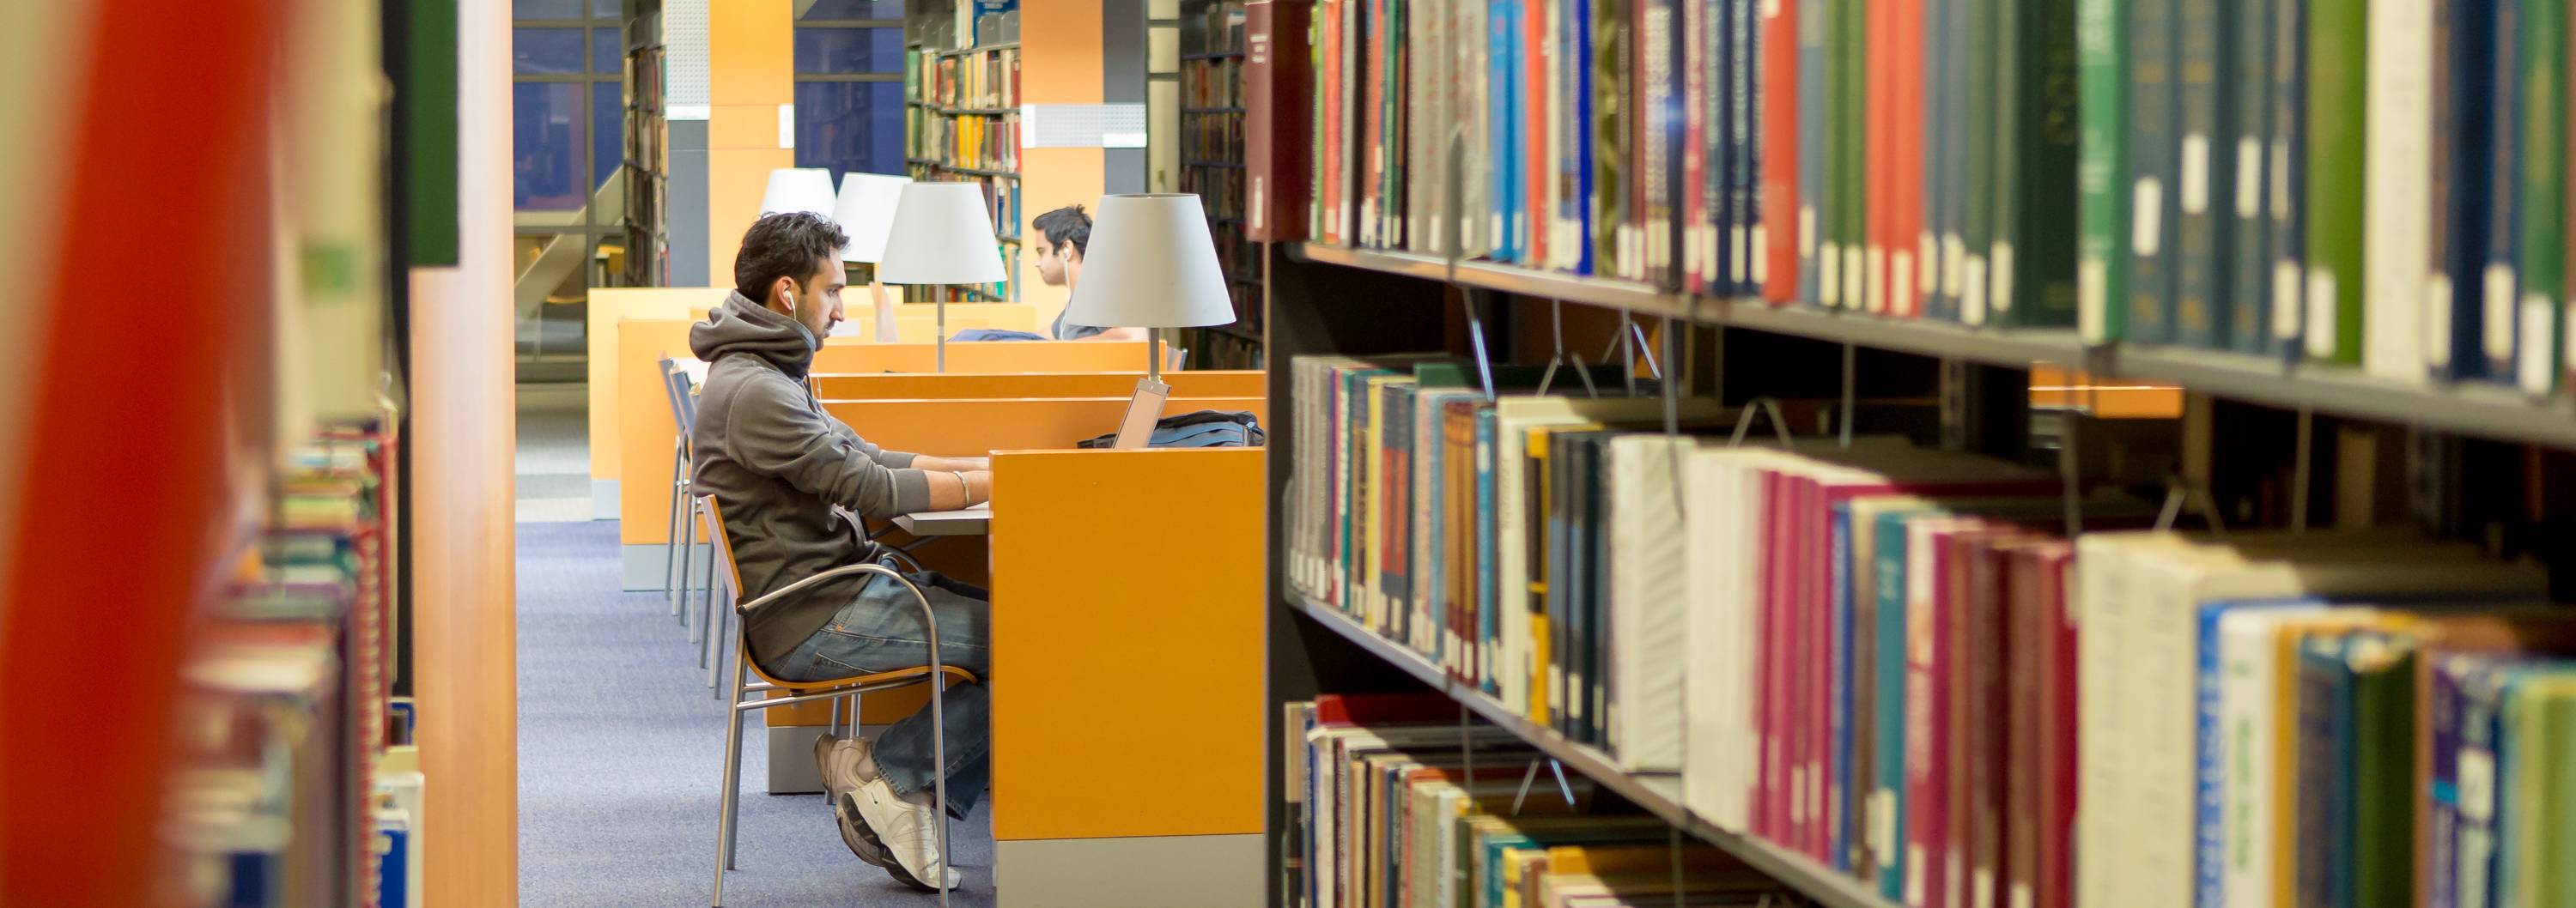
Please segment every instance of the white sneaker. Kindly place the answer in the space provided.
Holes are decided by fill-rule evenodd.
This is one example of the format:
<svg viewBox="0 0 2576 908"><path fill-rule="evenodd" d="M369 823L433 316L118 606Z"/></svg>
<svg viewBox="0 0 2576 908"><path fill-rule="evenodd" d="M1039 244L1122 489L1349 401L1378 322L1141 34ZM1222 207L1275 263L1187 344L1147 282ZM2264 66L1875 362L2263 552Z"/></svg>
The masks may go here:
<svg viewBox="0 0 2576 908"><path fill-rule="evenodd" d="M898 880L926 891L936 890L924 880L941 879L952 890L962 883L962 875L946 867L939 854L938 825L940 818L930 791L898 796L883 777L875 771L872 755L863 772L865 780L857 789L836 799L836 813L857 819L857 832L894 859L884 867Z"/></svg>
<svg viewBox="0 0 2576 908"><path fill-rule="evenodd" d="M866 739L838 739L829 735L818 736L815 747L818 771L826 788L827 800L832 806L840 836L853 854L869 864L890 868L894 864L882 845L867 837L855 811L848 808L844 796L877 775L869 743Z"/></svg>

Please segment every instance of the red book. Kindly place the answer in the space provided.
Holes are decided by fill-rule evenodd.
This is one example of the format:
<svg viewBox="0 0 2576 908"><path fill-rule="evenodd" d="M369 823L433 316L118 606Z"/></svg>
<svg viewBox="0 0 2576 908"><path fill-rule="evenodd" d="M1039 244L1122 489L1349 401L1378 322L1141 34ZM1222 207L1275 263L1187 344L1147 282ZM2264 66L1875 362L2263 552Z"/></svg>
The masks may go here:
<svg viewBox="0 0 2576 908"><path fill-rule="evenodd" d="M1893 190L1889 239L1888 314L1895 317L1916 318L1920 305L1920 274L1927 187L1923 186L1924 122L1923 43L1919 38L1925 27L1925 0L1893 0L1894 36L1890 43L1893 74L1887 84L1894 130L1889 181Z"/></svg>
<svg viewBox="0 0 2576 908"><path fill-rule="evenodd" d="M1456 721L1460 707L1458 703L1439 693L1417 693L1320 694L1316 698L1315 719L1319 725L1346 725L1417 724Z"/></svg>
<svg viewBox="0 0 2576 908"><path fill-rule="evenodd" d="M1758 579L1753 652L1755 661L1753 705L1757 763L1751 810L1751 825L1755 834L1774 843L1786 843L1785 821L1776 792L1783 789L1773 698L1783 648L1778 641L1784 628L1774 612L1776 585L1784 580L1785 543L1779 535L1781 504L1778 494L1778 473L1761 469L1758 479L1758 499L1754 504L1763 518L1761 575Z"/></svg>
<svg viewBox="0 0 2576 908"><path fill-rule="evenodd" d="M1317 101L1319 112L1317 127L1323 137L1316 167L1318 186L1315 190L1321 222L1313 227L1316 237L1327 244L1347 244L1345 221L1342 214L1346 152L1343 66L1345 26L1348 0L1319 0L1317 32L1320 45Z"/></svg>
<svg viewBox="0 0 2576 908"><path fill-rule="evenodd" d="M1949 817L1946 797L1950 770L1948 673L1950 661L1948 555L1950 539L1960 530L1978 525L1973 519L1927 518L1908 521L1907 572L1908 632L1906 698L1906 805L1904 904L1911 908L1951 908L1941 897L1945 887Z"/></svg>
<svg viewBox="0 0 2576 908"><path fill-rule="evenodd" d="M1386 0L1362 0L1365 10L1360 32L1357 63L1351 68L1361 78L1358 153L1359 159L1353 162L1361 182L1357 191L1357 224L1352 229L1355 236L1354 245L1375 246L1383 242L1379 230L1383 201L1380 197L1387 157L1399 151L1387 144L1383 111L1383 94L1390 75L1382 64L1388 59L1385 50L1387 25Z"/></svg>
<svg viewBox="0 0 2576 908"><path fill-rule="evenodd" d="M1548 27L1550 4L1544 0L1522 0L1519 100L1522 121L1524 186L1521 213L1523 226L1522 264L1536 268L1547 267L1548 233L1553 211L1555 164L1546 151L1554 128L1549 78L1555 44Z"/></svg>
<svg viewBox="0 0 2576 908"><path fill-rule="evenodd" d="M2044 611L2048 604L2044 588L2051 572L2047 557L2068 547L2062 539L2014 545L2006 549L2007 634L2005 671L2008 677L2004 822L2005 849L2001 877L2009 905L2030 905L2037 892L2038 861L2043 835L2040 821L2041 738L2051 732L2041 709L2045 654L2058 622Z"/></svg>
<svg viewBox="0 0 2576 908"><path fill-rule="evenodd" d="M1712 57L1709 16L1717 11L1708 3L1682 2L1680 12L1686 54L1681 68L1683 129L1680 145L1668 153L1681 155L1683 174L1676 207L1681 210L1684 228L1679 253L1685 288L1693 292L1705 291L1714 267L1708 248L1711 218L1706 198L1708 131L1709 77L1719 62Z"/></svg>
<svg viewBox="0 0 2576 908"><path fill-rule="evenodd" d="M1951 680L1961 704L1952 767L1958 785L1952 793L1953 844L1964 853L1960 864L1968 879L1952 883L1966 890L1965 908L2000 908L1996 888L2003 865L2009 756L2005 671L2013 643L2012 626L2006 619L2008 591L2005 579L2009 547L2035 539L2026 529L2008 528L1962 535L1955 548L1959 556L1958 599L1953 605L1957 675Z"/></svg>
<svg viewBox="0 0 2576 908"><path fill-rule="evenodd" d="M1759 46L1760 54L1762 207L1760 220L1763 242L1755 254L1764 256L1763 297L1772 303L1785 305L1796 301L1799 277L1800 201L1799 195L1798 60L1797 3L1793 2L1765 3Z"/></svg>
<svg viewBox="0 0 2576 908"><path fill-rule="evenodd" d="M1829 818L1838 801L1829 780L1832 716L1836 706L1831 697L1831 631L1830 505L1851 487L1837 485L1833 490L1811 477L1801 484L1798 536L1800 544L1798 617L1800 633L1801 704L1799 725L1806 783L1803 811L1806 819L1804 849L1809 856L1831 867Z"/></svg>
<svg viewBox="0 0 2576 908"><path fill-rule="evenodd" d="M2043 639L2037 708L2039 727L2035 810L2039 824L2034 904L2040 908L2072 908L2072 843L2077 793L2076 770L2077 738L2077 626L2067 617L2067 586L2073 555L2072 544L2060 542L2040 553L2039 606Z"/></svg>
<svg viewBox="0 0 2576 908"><path fill-rule="evenodd" d="M1311 155L1316 84L1310 39L1315 0L1250 0L1246 5L1245 119L1246 191L1246 238L1253 242L1303 241L1309 237L1313 180Z"/></svg>

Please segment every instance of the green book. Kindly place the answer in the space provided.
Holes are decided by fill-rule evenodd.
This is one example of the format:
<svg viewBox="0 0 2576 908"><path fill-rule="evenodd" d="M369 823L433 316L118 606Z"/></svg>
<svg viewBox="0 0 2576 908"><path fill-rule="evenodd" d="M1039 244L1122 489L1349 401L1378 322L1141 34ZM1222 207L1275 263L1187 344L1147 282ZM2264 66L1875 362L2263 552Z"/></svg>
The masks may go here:
<svg viewBox="0 0 2576 908"><path fill-rule="evenodd" d="M1629 274L1630 264L1621 253L1634 250L1621 240L1631 236L1628 159L1631 149L1631 120L1639 113L1631 108L1631 41L1634 28L1629 3L1598 0L1590 4L1592 49L1590 81L1592 122L1584 126L1593 147L1592 214L1592 274L1612 278Z"/></svg>
<svg viewBox="0 0 2576 908"><path fill-rule="evenodd" d="M1864 254L1867 239L1866 156L1868 123L1866 113L1866 79L1867 63L1866 0L1836 0L1833 57L1835 104L1832 136L1834 163L1836 241L1842 251L1839 280L1842 308L1860 310L1866 307Z"/></svg>
<svg viewBox="0 0 2576 908"><path fill-rule="evenodd" d="M2406 908L2413 903L2414 833L2415 678L2419 654L2412 639L2398 634L2363 631L2351 636L2344 656L2351 672L2353 747L2351 900L2353 908Z"/></svg>
<svg viewBox="0 0 2576 908"><path fill-rule="evenodd" d="M2078 177L2080 224L2080 255L2079 288L2082 336L2087 343L2109 343L2125 337L2130 218L2127 177L2128 0L2077 0L2079 116L2081 138Z"/></svg>
<svg viewBox="0 0 2576 908"><path fill-rule="evenodd" d="M2122 190L2131 194L2127 340L2169 344L2173 339L2172 298L2175 279L2170 257L2176 245L2175 134L2178 123L2173 73L2176 66L2176 28L2179 0L2130 0L2128 21L2130 42L2128 144L2129 183Z"/></svg>
<svg viewBox="0 0 2576 908"><path fill-rule="evenodd" d="M2534 839L2546 851L2537 861L2542 877L2538 880L2536 904L2561 905L2576 903L2576 678L2561 676L2536 684L2534 693L2543 699L2545 730L2541 746L2545 752L2540 762L2550 775L2542 782L2547 791L2547 808L2539 812L2540 827Z"/></svg>
<svg viewBox="0 0 2576 908"><path fill-rule="evenodd" d="M1967 5L1966 53L1969 67L1966 89L1965 150L1962 173L1953 175L1965 188L1961 234L1963 244L1960 319L1971 327L1989 322L1993 303L1989 256L1995 240L1998 162L1998 71L2008 42L1999 39L2000 7L2009 0L1963 0Z"/></svg>
<svg viewBox="0 0 2576 908"><path fill-rule="evenodd" d="M2305 340L2308 359L2358 365L2361 349L2363 227L2365 223L2364 143L2366 131L2367 0L2309 0L2306 114L2306 205ZM2422 212L2405 212L2401 216L2420 217Z"/></svg>
<svg viewBox="0 0 2576 908"><path fill-rule="evenodd" d="M2518 157L2521 223L2517 267L2520 277L2520 349L2515 358L2518 385L2534 395L2550 393L2560 375L2562 295L2565 289L2566 221L2567 11L2565 3L2536 0L2525 3L2520 101L2522 105L2521 153Z"/></svg>
<svg viewBox="0 0 2576 908"><path fill-rule="evenodd" d="M1992 321L2013 325L2070 326L2077 322L2078 218L2077 201L2079 136L2064 126L2078 121L2077 97L2065 88L2076 84L2075 34L2076 0L1999 0L2002 52L1998 58L1998 132L1995 225L1989 260L1992 273Z"/></svg>
<svg viewBox="0 0 2576 908"><path fill-rule="evenodd" d="M2270 241L2272 230L2270 202L2273 175L2269 173L2274 95L2271 69L2273 56L2275 8L2271 0L2229 0L2234 32L2228 52L2233 62L2228 72L2232 94L2227 120L2232 130L2233 142L2220 142L2212 153L2234 155L2234 197L2222 200L2214 194L2212 202L2224 209L2222 216L2232 218L2228 262L2228 346L2243 353L2262 353L2270 340L2269 303L2274 258Z"/></svg>

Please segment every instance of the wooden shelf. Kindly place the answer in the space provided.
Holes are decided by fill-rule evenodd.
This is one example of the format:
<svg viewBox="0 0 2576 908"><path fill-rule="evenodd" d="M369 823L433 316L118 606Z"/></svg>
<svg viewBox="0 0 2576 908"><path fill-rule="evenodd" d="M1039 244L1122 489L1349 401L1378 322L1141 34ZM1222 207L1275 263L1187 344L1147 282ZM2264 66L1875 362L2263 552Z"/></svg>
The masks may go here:
<svg viewBox="0 0 2576 908"><path fill-rule="evenodd" d="M1574 771L1578 772L1692 836L1727 851L1768 876L1830 908L1899 908L1861 881L1771 843L1719 829L1691 814L1681 803L1681 782L1677 774L1624 772L1594 748L1570 742L1549 728L1533 723L1480 690L1456 680L1426 658L1380 636L1325 605L1290 592L1287 606L1453 699L1485 721L1505 729Z"/></svg>
<svg viewBox="0 0 2576 908"><path fill-rule="evenodd" d="M1248 112L1248 108L1236 106L1230 107L1183 107L1180 112L1184 114L1239 114Z"/></svg>
<svg viewBox="0 0 2576 908"><path fill-rule="evenodd" d="M1701 324L1745 328L1933 357L2020 368L2044 362L2083 370L2092 376L2168 384L2229 399L2464 435L2576 449L2576 403L2563 398L2535 399L2505 385L2477 382L2419 383L2368 376L2356 368L2223 351L2153 345L2086 346L2073 329L1974 327L1938 321L1888 319L1850 311L1774 305L1755 299L1693 295L1661 290L1646 284L1463 260L1456 267L1455 282L1543 300L1556 299L1658 316L1691 319ZM1419 254L1302 243L1288 246L1290 258L1441 281L1450 280L1446 260Z"/></svg>
<svg viewBox="0 0 2576 908"><path fill-rule="evenodd" d="M1215 60L1238 59L1245 57L1245 51L1235 50L1183 54L1180 59L1187 60Z"/></svg>

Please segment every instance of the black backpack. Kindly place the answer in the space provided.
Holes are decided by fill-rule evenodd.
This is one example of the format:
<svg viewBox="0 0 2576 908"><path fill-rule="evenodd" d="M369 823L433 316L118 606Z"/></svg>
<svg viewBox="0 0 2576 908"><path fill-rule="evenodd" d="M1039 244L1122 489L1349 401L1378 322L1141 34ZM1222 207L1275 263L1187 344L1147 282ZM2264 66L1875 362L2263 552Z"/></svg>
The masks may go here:
<svg viewBox="0 0 2576 908"><path fill-rule="evenodd" d="M1259 447L1264 445L1266 435L1251 412L1200 410L1159 419L1149 438L1148 447L1163 448ZM1077 442L1079 448L1109 448L1115 443L1116 432Z"/></svg>

